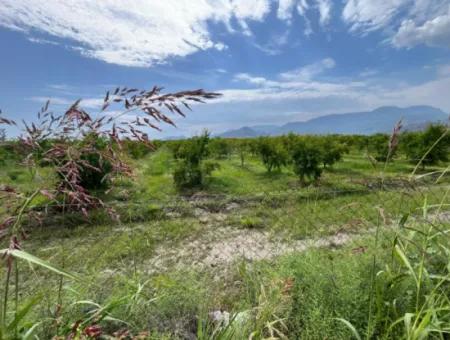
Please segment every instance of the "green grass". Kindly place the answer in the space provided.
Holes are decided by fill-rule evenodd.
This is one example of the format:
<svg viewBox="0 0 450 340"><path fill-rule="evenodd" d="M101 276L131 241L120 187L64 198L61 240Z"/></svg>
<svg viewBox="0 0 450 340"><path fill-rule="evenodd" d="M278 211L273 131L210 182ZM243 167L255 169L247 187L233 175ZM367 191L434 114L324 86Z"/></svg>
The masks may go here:
<svg viewBox="0 0 450 340"><path fill-rule="evenodd" d="M104 213L93 213L88 220L74 213L47 219L44 225L29 228L29 239L23 242L26 251L79 276L81 281L66 280L39 267L20 262L20 298L23 304L34 296L41 295L42 299L27 317L30 321L45 320L37 331L41 338L51 338L55 333L68 335L72 322L85 319L97 308L89 300L105 308L97 313L109 317L98 322L108 333L125 328L133 332L147 331L149 339L182 339L195 334L200 339L213 339L207 313L219 309L234 313L241 323L216 332L216 338L248 338L252 333L255 339L284 334L291 339L350 339L352 332L336 318L346 319L364 338L367 333L373 338L397 338L405 333L397 323L390 331L389 326L409 312L420 316L414 305L423 303L427 296L433 296L443 305L447 306L444 298L433 291L433 279L423 275L423 285L418 293L412 273L404 265L393 258L393 242L402 237L412 241L406 250L413 272L427 264L427 272L449 277L445 259L445 241L448 222L436 222L433 227L435 238L423 238L431 226L420 218L426 210L430 215L449 210L448 176L433 186L431 179L417 183L414 189L408 189L407 179L414 166L400 159L388 164L384 176L385 189L379 191L380 177L384 164L374 168L364 156L352 153L324 173L318 184L304 187L288 166L280 172L267 173L259 158L248 156L243 168L237 155L218 161L219 167L193 197L176 191L171 173L175 162L165 148L133 162L135 177L118 179L117 186L107 200L122 216L121 223L111 222ZM288 240L314 239L339 233L357 234L372 231L342 247L321 248L253 262L239 260L227 268L207 268L171 263L162 269L154 268L159 256L164 258L164 249L180 249L187 244L219 228L252 233L267 233L270 237ZM29 191L53 180L48 168L39 169L37 178L13 163L0 169L0 182ZM440 328L449 327L448 319L436 311L433 318L441 320ZM410 214L410 218L404 229L396 229L401 217ZM420 248L431 253L422 262ZM438 293L448 292L448 284L444 283ZM374 231L380 230L380 238L375 242ZM188 257L186 263L203 260ZM63 309L58 313L55 308L60 302ZM426 171L443 169L443 165Z"/></svg>

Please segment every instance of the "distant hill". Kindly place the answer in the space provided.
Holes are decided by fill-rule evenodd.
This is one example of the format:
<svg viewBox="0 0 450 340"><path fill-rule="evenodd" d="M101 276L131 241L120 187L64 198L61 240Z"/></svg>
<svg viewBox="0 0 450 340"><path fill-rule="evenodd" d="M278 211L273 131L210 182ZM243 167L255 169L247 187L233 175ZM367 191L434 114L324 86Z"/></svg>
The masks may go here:
<svg viewBox="0 0 450 340"><path fill-rule="evenodd" d="M359 134L390 133L395 125L401 118L405 127L411 127L410 130L415 130L419 127L423 127L434 122L447 122L449 115L440 109L429 106L415 106L404 108L393 106L384 106L371 111L327 115L301 122L291 122L278 127L269 125L264 129L265 125L253 127L245 127L235 130L230 130L218 136L226 138L237 137L255 137L263 135L279 135L291 132L299 134Z"/></svg>
<svg viewBox="0 0 450 340"><path fill-rule="evenodd" d="M219 137L226 138L246 138L257 137L261 135L265 135L264 131L263 130L259 130L259 131L253 128L247 127L242 127L242 128L235 130L231 130L227 132L220 134Z"/></svg>

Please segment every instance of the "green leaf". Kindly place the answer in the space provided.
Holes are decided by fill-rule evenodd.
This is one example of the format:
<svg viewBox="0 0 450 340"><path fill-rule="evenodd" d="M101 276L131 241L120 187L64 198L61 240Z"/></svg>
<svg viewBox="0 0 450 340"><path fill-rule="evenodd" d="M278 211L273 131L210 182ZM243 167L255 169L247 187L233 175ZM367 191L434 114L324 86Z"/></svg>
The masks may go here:
<svg viewBox="0 0 450 340"><path fill-rule="evenodd" d="M35 256L21 250L13 249L15 250L6 249L0 250L0 254L7 254L12 256L18 259L21 259L37 265L64 276L69 278L73 280L79 279L74 275L68 272L58 268L39 258Z"/></svg>
<svg viewBox="0 0 450 340"><path fill-rule="evenodd" d="M23 340L30 339L33 334L35 330L41 323L42 322L37 322L39 323L35 323L32 327L30 327L27 331L22 337Z"/></svg>
<svg viewBox="0 0 450 340"><path fill-rule="evenodd" d="M395 245L394 249L395 253L400 260L408 269L410 273L413 277L416 283L416 285L419 285L419 282L415 272L412 266L407 257L403 251L401 246L399 243Z"/></svg>
<svg viewBox="0 0 450 340"><path fill-rule="evenodd" d="M362 340L362 339L355 327L348 321L342 318L334 318L337 320L343 323L352 333L354 337L358 340Z"/></svg>
<svg viewBox="0 0 450 340"><path fill-rule="evenodd" d="M26 316L33 306L37 304L42 297L41 296L37 296L34 298L25 305L15 316L15 317L11 323L7 326L7 330L9 331L13 331L19 324L22 319Z"/></svg>

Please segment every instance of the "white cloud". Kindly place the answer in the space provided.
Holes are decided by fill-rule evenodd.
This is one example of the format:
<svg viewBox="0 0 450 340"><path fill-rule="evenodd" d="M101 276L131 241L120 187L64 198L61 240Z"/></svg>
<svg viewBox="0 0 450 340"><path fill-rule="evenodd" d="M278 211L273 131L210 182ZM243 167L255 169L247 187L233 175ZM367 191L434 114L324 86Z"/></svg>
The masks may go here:
<svg viewBox="0 0 450 340"><path fill-rule="evenodd" d="M261 105L265 107L272 104L281 114L287 102L301 107L304 103L316 107L316 113L322 113L326 110L330 110L328 103L338 102L341 107L332 107L330 112L339 112L364 110L386 105L408 106L417 105L430 105L450 112L450 98L447 93L450 86L450 65L444 64L436 67L436 78L414 85L403 82L387 80L383 75L377 76L377 70L365 70L359 75L371 78L366 81L353 81L349 79L333 79L325 81L314 80L314 76L303 78L294 72L287 72L281 73L274 79L268 79L264 77L255 76L245 73L237 74L234 79L252 86L252 88L238 88L218 90L224 95L212 103L234 105L239 108L246 103L250 103L255 106ZM331 60L323 63L332 67L333 63ZM314 110L308 113L314 114Z"/></svg>
<svg viewBox="0 0 450 340"><path fill-rule="evenodd" d="M323 26L329 23L331 18L332 6L332 0L313 0L308 2L307 0L279 0L279 3L277 13L277 17L281 20L291 21L293 14L294 8L296 8L298 13L305 21L307 28L310 28L310 21L306 13L312 9L319 12L319 23Z"/></svg>
<svg viewBox="0 0 450 340"><path fill-rule="evenodd" d="M57 42L45 39L30 37L27 39L31 42L39 44L60 45Z"/></svg>
<svg viewBox="0 0 450 340"><path fill-rule="evenodd" d="M52 96L48 97L40 96L34 96L27 99L39 103L44 103L50 100L50 105L64 106L66 109L70 106L75 103L76 98L68 99L70 98ZM82 107L85 109L97 109L101 108L104 103L104 98L87 98L81 100L80 105Z"/></svg>
<svg viewBox="0 0 450 340"><path fill-rule="evenodd" d="M448 0L386 0L382 1L364 0L347 0L342 15L343 21L350 25L350 30L354 32L359 32L365 34L375 30L381 30L390 35L389 39L394 46L401 48L405 47L409 48L419 44L425 44L431 46L450 47L450 5Z"/></svg>
<svg viewBox="0 0 450 340"><path fill-rule="evenodd" d="M293 70L285 72L280 75L282 79L287 80L309 80L327 70L334 68L336 64L332 58L325 58L315 63Z"/></svg>
<svg viewBox="0 0 450 340"><path fill-rule="evenodd" d="M450 76L450 64L446 64L448 65L439 65L437 68L437 75L441 77Z"/></svg>
<svg viewBox="0 0 450 340"><path fill-rule="evenodd" d="M320 16L320 23L323 25L327 24L330 21L331 17L332 4L331 1L327 0L317 0L317 6Z"/></svg>
<svg viewBox="0 0 450 340"><path fill-rule="evenodd" d="M262 44L254 43L254 46L263 52L267 54L272 56L281 54L283 51L283 47L287 45L289 42L289 31L285 31L284 33L280 34L273 34L269 37L268 41L264 44Z"/></svg>
<svg viewBox="0 0 450 340"><path fill-rule="evenodd" d="M313 81L315 77L335 67L336 63L332 58L325 58L315 63L309 64L299 68L280 73L278 76L278 80L270 80L264 77L254 76L247 73L238 73L232 79L237 82L244 82L248 84L264 87L283 88L290 88L309 89L311 85L318 84Z"/></svg>
<svg viewBox="0 0 450 340"><path fill-rule="evenodd" d="M186 56L201 50L214 49L221 51L228 49L226 45L211 35L210 24L224 24L230 32L239 31L248 36L252 35L250 22L263 21L273 9L277 11L278 18L289 23L296 8L298 13L304 20L306 34L312 34L311 19L307 16L314 11L318 13L320 26L326 26L331 18L332 0L173 0L158 1L138 0L106 0L102 1L80 0L19 0L3 0L0 9L0 25L10 29L19 30L29 35L29 40L38 43L52 43L66 45L71 49L85 56L120 65L144 67L166 62L169 58ZM261 47L273 54L280 53L277 47ZM57 42L50 39L57 38Z"/></svg>
<svg viewBox="0 0 450 340"><path fill-rule="evenodd" d="M277 17L281 20L286 20L290 21L292 18L293 10L296 0L279 0L279 4L277 12Z"/></svg>
<svg viewBox="0 0 450 340"><path fill-rule="evenodd" d="M347 0L347 1L342 14L344 21L351 25L351 30L356 31L360 30L366 32L382 28L384 28L391 23L396 14L398 14L404 5L411 2L411 0L385 0L381 1L367 0Z"/></svg>
<svg viewBox="0 0 450 340"><path fill-rule="evenodd" d="M439 46L450 47L450 11L449 14L440 16L426 22L419 26L411 19L403 21L398 31L392 39L394 46L399 47L412 47L419 44L425 44L431 46Z"/></svg>
<svg viewBox="0 0 450 340"><path fill-rule="evenodd" d="M328 97L357 98L360 94L359 89L363 88L367 86L364 82L356 82L350 81L346 83L336 82L327 82L315 81L314 78L321 73L336 66L334 60L329 57L318 62L290 71L280 73L276 79L268 79L264 77L254 76L247 73L239 73L234 76L234 81L241 82L254 86L254 88L246 89L225 89L220 92L224 95L213 102L218 103L265 101L269 101L308 99L315 99Z"/></svg>
<svg viewBox="0 0 450 340"><path fill-rule="evenodd" d="M36 31L72 41L69 46L86 56L95 58L111 63L130 66L148 66L166 61L169 57L186 56L199 50L212 49L223 50L227 47L222 42L213 40L208 29L208 22L222 22L231 28L231 20L235 17L246 33L250 32L247 21L252 20L262 20L270 10L270 0L172 0L158 1L136 0L109 0L101 1L79 0L49 0L45 1L35 0L3 0L0 9L0 25L8 28L27 32L32 35Z"/></svg>
<svg viewBox="0 0 450 340"><path fill-rule="evenodd" d="M235 81L241 81L249 83L255 85L259 85L263 86L268 85L268 81L266 78L262 77L254 77L247 73L238 73L240 74L236 74L233 79Z"/></svg>

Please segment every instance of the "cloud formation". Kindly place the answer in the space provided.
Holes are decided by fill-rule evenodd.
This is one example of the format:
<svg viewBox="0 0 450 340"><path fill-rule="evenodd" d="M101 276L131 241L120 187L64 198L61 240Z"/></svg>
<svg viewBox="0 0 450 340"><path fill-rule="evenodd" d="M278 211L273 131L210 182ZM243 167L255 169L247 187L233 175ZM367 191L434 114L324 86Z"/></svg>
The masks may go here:
<svg viewBox="0 0 450 340"><path fill-rule="evenodd" d="M171 0L159 1L137 0L106 0L102 1L80 0L68 0L64 1L54 0L3 0L0 9L0 26L27 33L31 42L50 42L52 38L65 39L64 44L85 56L95 58L110 63L128 66L149 66L165 62L172 57L183 57L201 50L214 49L221 51L227 49L227 45L211 36L210 23L222 24L232 33L239 32L249 36L253 34L248 23L264 20L272 10L278 9L278 19L289 21L296 6L298 14L304 17L309 26L309 20L306 16L306 11L318 11L320 25L326 25L331 18L332 0L281 0L277 1L267 0ZM38 36L44 34L46 39Z"/></svg>
<svg viewBox="0 0 450 340"><path fill-rule="evenodd" d="M56 43L70 48L85 56L120 65L146 67L166 62L175 57L184 57L199 51L210 50L225 51L228 46L211 32L211 24L223 25L230 33L237 33L252 36L251 23L267 20L271 12L276 12L276 18L289 27L295 14L304 22L304 35L312 35L315 19L319 28L326 28L331 24L333 16L342 19L352 33L365 34L378 30L385 32L394 46L398 48L409 48L419 44L424 44L435 47L450 47L450 5L447 0L346 0L343 6L331 0L171 0L159 1L137 0L106 0L102 1L80 0L19 0L3 0L0 9L0 26L26 33L30 41L37 43ZM284 35L278 35L279 41L270 41L268 46L258 45L254 46L270 55L279 55Z"/></svg>
<svg viewBox="0 0 450 340"><path fill-rule="evenodd" d="M222 42L213 40L208 29L208 22L223 22L231 29L231 19L236 19L245 32L249 33L247 21L262 20L270 10L270 0L248 0L244 1L228 0L173 0L157 1L135 0L109 0L101 1L79 0L68 0L64 1L52 0L43 1L37 0L3 0L0 9L0 25L11 29L23 31L32 34L36 32L44 33L50 36L71 40L70 46L85 56L96 58L111 63L129 66L148 66L166 61L170 57L178 56L182 57L200 50L212 49L223 50L227 48Z"/></svg>
<svg viewBox="0 0 450 340"><path fill-rule="evenodd" d="M381 30L390 35L390 40L393 45L398 48L410 48L420 44L423 44L434 47L445 47L450 48L450 5L448 1L444 0L386 0L382 1L364 0L347 0L342 13L342 19L350 26L350 31L365 34L377 30Z"/></svg>

